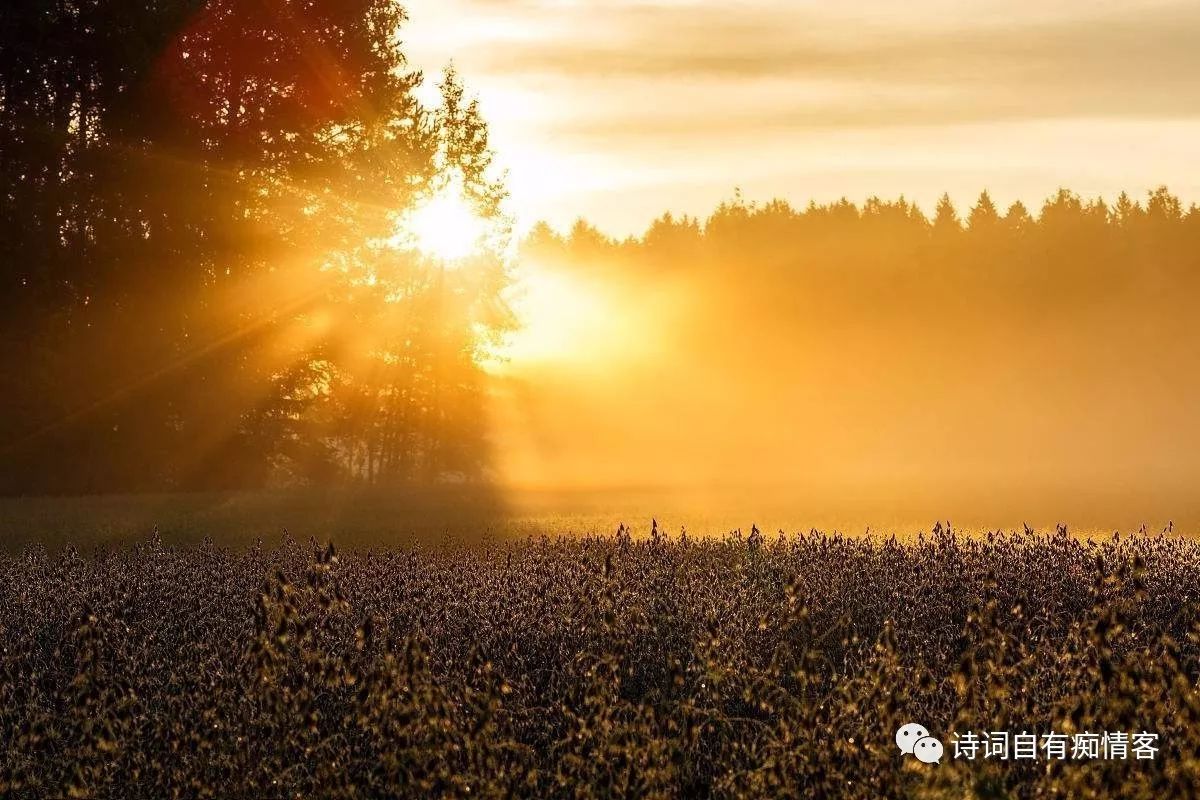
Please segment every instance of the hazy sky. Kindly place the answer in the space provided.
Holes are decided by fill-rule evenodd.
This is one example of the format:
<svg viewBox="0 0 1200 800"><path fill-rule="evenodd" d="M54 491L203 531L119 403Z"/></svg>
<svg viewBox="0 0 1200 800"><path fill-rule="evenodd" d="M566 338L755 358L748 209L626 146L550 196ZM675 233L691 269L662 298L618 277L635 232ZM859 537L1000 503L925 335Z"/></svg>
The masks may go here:
<svg viewBox="0 0 1200 800"><path fill-rule="evenodd" d="M965 202L986 187L1001 201L1039 202L1063 184L1085 194L1139 193L1162 182L1189 201L1200 199L1200 4L1193 0L846 0L408 0L412 21L403 36L410 59L433 73L452 58L485 108L522 224L542 217L563 226L582 214L616 235L637 232L664 210L704 215L740 186L752 200L781 196L796 202L905 194L927 206L944 190Z"/></svg>

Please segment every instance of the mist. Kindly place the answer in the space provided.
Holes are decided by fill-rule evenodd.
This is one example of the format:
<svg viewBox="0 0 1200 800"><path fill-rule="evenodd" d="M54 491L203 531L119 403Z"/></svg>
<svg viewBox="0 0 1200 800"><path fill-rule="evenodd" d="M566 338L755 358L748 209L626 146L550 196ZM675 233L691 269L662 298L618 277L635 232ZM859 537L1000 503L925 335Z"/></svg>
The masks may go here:
<svg viewBox="0 0 1200 800"><path fill-rule="evenodd" d="M893 521L925 524L952 514L975 526L1063 521L1096 528L1198 520L1188 487L1200 464L1200 435L1188 398L1197 389L1198 337L1185 300L1195 283L1195 255L1173 249L1198 234L1196 211L1184 216L1165 192L1120 210L1064 192L1050 199L1035 220L1020 205L1002 215L985 195L963 222L946 200L933 222L904 201L794 209L781 202L758 207L740 200L722 206L707 221L661 218L639 239L617 243L582 223L566 235L536 230L521 255L535 275L550 272L589 298L595 310L576 322L570 355L505 363L492 396L498 470L510 489L562 492L568 507L589 491L648 493L683 516L704 513L744 521L769 517L799 525L811 520L857 525ZM535 330L541 308L526 309Z"/></svg>

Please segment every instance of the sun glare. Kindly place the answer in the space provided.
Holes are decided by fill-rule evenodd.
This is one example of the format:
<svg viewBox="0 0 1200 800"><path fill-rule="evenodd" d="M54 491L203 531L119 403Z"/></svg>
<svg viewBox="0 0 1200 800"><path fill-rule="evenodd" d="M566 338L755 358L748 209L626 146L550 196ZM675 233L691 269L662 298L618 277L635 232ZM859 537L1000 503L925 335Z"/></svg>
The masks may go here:
<svg viewBox="0 0 1200 800"><path fill-rule="evenodd" d="M527 264L518 269L517 283L509 301L519 322L518 330L510 334L500 352L503 360L514 366L555 363L561 364L576 360L583 354L593 361L608 347L613 346L611 326L605 324L611 310L598 290L562 273Z"/></svg>
<svg viewBox="0 0 1200 800"><path fill-rule="evenodd" d="M451 183L415 209L402 224L402 228L411 240L413 246L426 256L444 261L449 265L453 265L473 255L480 247L488 232L487 222L474 210L459 186Z"/></svg>

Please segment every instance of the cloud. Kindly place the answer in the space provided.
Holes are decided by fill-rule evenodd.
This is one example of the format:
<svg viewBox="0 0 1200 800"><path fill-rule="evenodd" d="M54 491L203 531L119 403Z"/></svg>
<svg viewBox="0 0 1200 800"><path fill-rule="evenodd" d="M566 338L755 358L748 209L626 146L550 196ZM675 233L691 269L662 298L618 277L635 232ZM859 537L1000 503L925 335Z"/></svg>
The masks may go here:
<svg viewBox="0 0 1200 800"><path fill-rule="evenodd" d="M1200 72L1200 6L1189 4L1108 13L1087 18L948 26L866 23L772 5L732 11L707 5L683 7L647 6L616 9L604 17L589 16L573 35L525 42L497 42L475 54L479 68L496 77L566 81L617 91L639 82L645 92L663 92L662 107L671 107L670 88L679 83L707 83L719 90L734 85L768 81L821 81L842 83L847 94L834 104L798 105L783 94L771 113L755 112L777 124L882 124L1008 118L1086 115L1189 116L1200 113L1200 90L1193 77ZM904 89L936 98L904 103L880 95Z"/></svg>
<svg viewBox="0 0 1200 800"><path fill-rule="evenodd" d="M972 199L984 185L1007 198L1035 204L1060 185L1107 195L1168 182L1190 198L1200 197L1200 184L1189 158L1200 122L1200 4L1175 0L855 0L849 3L804 0L408 0L414 21L408 39L421 63L434 69L452 57L481 100L523 216L567 223L581 213L615 232L637 230L666 207L702 214L737 185L758 197L904 195L930 201L946 191Z"/></svg>

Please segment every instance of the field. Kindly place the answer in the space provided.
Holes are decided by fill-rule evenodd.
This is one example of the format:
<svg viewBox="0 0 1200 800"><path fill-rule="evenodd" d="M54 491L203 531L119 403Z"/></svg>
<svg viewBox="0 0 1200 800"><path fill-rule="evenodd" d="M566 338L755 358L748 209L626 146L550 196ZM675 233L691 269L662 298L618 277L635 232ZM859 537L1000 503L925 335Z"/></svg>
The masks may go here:
<svg viewBox="0 0 1200 800"><path fill-rule="evenodd" d="M80 548L124 546L147 540L156 530L168 545L197 545L206 541L240 549L261 540L270 547L286 532L302 542L314 538L348 548L388 548L453 541L467 543L542 535L611 535L623 524L634 524L639 534L648 534L655 518L661 530L698 536L718 535L756 523L763 531L823 531L859 535L879 530L911 542L936 519L953 521L955 530L982 533L995 529L1053 529L1066 518L1075 534L1106 536L1114 531L1167 530L1200 536L1200 497L1172 486L1153 491L1098 489L1067 485L1053 487L999 487L992 485L944 488L875 485L865 495L860 487L830 485L802 490L793 485L735 484L671 486L628 486L582 489L472 485L401 488L285 488L264 490L28 497L0 497L0 551L16 552L27 546L42 545L54 552L70 544ZM1162 515L1163 509L1173 509L1174 523Z"/></svg>
<svg viewBox="0 0 1200 800"><path fill-rule="evenodd" d="M764 536L756 530L719 539L619 535L338 552L313 542L230 550L207 543L178 548L156 541L86 554L32 549L0 558L0 795L13 798L572 797L1183 797L1200 782L1200 642L1195 591L1200 577L1200 546L1188 538L1154 535L1081 539L1064 532L965 537L940 527L914 541L830 535ZM1153 760L971 761L951 758L950 731L1151 731L1161 745ZM920 722L946 743L946 757L937 767L899 756L892 735L905 722Z"/></svg>

